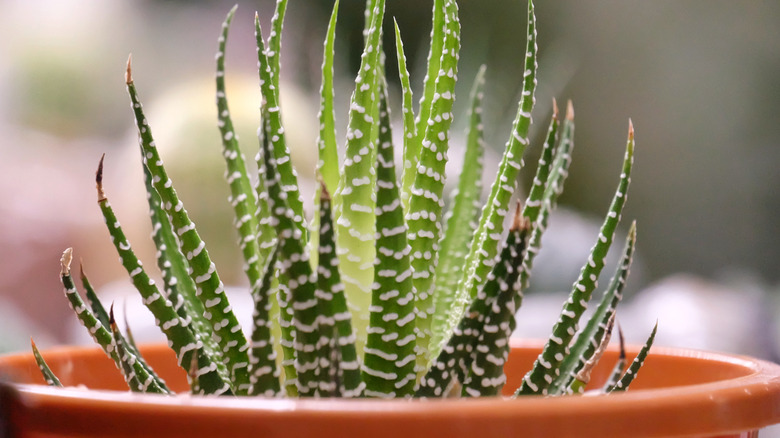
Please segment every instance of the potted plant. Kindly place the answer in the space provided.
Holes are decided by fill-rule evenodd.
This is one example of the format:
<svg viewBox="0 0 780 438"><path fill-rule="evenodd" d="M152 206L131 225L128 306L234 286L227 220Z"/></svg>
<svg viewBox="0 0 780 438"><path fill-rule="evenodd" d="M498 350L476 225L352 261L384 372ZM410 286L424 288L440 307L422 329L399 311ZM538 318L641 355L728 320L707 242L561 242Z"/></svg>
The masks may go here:
<svg viewBox="0 0 780 438"><path fill-rule="evenodd" d="M536 27L533 3L529 1L523 91L516 118L487 202L479 208L482 148L481 102L484 68L473 86L464 168L447 215L444 208L444 183L460 43L456 0L435 0L430 53L422 100L415 114L400 32L395 32L403 95L403 165L400 177L396 174L381 37L385 0L367 0L365 46L350 105L345 155L340 168L335 128L332 67L337 1L326 38L321 95L318 178L314 220L306 224L297 177L290 161L279 105L279 57L286 0L279 0L267 42L255 18L262 105L257 179L252 182L236 138L225 94L224 55L232 9L224 23L217 55L217 106L237 231L254 302L254 323L248 340L233 313L214 263L167 175L134 84L129 59L125 78L138 131L162 284L158 288L132 250L108 200L102 157L96 175L98 204L124 268L168 340L168 346L137 346L129 333L119 331L112 310L105 310L82 269L80 278L90 306L83 302L72 277L72 249L63 252L60 271L67 299L101 349L63 349L1 358L0 370L15 379L0 392L3 426L11 436L143 436L356 435L397 436L403 434L434 436L510 435L740 436L780 420L780 373L777 366L751 359L675 351L655 351L644 367L656 328L641 348L607 348L634 250L637 226L631 226L614 276L589 320L577 330L621 218L633 164L634 132L631 123L619 183L596 242L547 342L531 346L510 343L516 313L547 223L568 174L574 133L574 113L570 102L562 120L553 112L533 182L523 202L512 203L528 137L536 83ZM590 394L621 393L643 368L638 390L606 397L555 397L592 390ZM218 397L176 395L188 388L191 393ZM80 385L96 390L51 387ZM627 352L636 357L628 367ZM104 392L125 388L131 393Z"/></svg>

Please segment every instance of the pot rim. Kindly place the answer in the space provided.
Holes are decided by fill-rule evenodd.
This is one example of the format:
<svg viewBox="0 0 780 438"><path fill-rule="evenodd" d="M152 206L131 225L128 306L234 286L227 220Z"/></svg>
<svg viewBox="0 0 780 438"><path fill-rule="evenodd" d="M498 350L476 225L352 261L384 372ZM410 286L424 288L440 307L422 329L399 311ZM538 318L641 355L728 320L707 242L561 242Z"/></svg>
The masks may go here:
<svg viewBox="0 0 780 438"><path fill-rule="evenodd" d="M738 371L739 376L711 382L665 388L633 389L627 392L608 396L580 397L524 397L510 401L503 398L415 400L276 399L179 396L175 397L114 391L59 388L30 384L11 384L13 397L28 408L58 405L70 411L81 408L94 411L130 410L132 415L152 411L159 415L180 413L185 405L191 415L205 419L222 416L235 416L237 422L246 417L253 421L288 418L315 424L332 424L337 419L357 425L372 421L403 423L410 427L424 421L445 428L460 424L462 415L481 419L485 426L514 428L533 421L538 432L565 435L569 430L582 437L582 424L587 424L607 435L624 432L627 423L643 436L667 436L672 426L676 435L729 433L756 429L780 422L780 365L744 356L677 348L654 347L651 356L721 363ZM542 342L512 339L512 349L538 349ZM94 347L63 347L47 351L47 355L62 354ZM0 357L0 365L16 358L30 355L26 353ZM141 349L168 348L164 345L147 345ZM563 418L578 429L566 429ZM636 354L637 347L628 350Z"/></svg>

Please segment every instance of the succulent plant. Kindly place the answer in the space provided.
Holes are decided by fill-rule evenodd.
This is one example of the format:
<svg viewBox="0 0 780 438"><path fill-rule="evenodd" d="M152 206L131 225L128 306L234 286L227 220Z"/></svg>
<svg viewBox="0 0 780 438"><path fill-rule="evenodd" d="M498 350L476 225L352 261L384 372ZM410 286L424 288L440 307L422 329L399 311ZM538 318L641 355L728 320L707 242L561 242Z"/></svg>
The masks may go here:
<svg viewBox="0 0 780 438"><path fill-rule="evenodd" d="M338 0L334 7L324 45L315 213L309 225L285 136L279 99L281 33L287 0L278 0L267 41L255 16L259 77L262 96L257 175L250 175L236 137L225 92L224 58L228 30L236 8L228 12L219 41L216 81L218 117L237 234L254 303L254 323L248 338L233 312L214 263L167 174L140 101L128 59L126 82L137 127L162 285L155 282L133 252L112 209L102 181L103 157L96 174L98 204L122 263L187 374L193 394L323 397L423 397L499 395L506 381L503 368L509 352L509 341L542 237L568 174L574 137L574 113L570 101L562 121L555 104L532 185L524 202L513 201L529 135L537 76L537 52L534 4L529 0L522 98L489 197L480 203L483 142L481 114L485 69L479 69L471 94L464 162L449 208L445 210L445 182L461 39L456 0L434 0L430 51L420 104L415 109L400 31L395 25L395 39L402 91L403 161L396 169L381 33L385 0L367 0L364 49L351 100L345 146L340 154L335 127L333 57ZM578 331L579 322L591 298L623 210L633 164L634 134L631 122L619 184L599 234L545 347L514 395L580 393L609 341L634 250L637 226L631 225L616 273L589 321ZM89 307L79 295L71 273L72 249L63 253L61 274L66 296L80 321L122 372L132 392L172 393L144 360L129 331L124 335L117 327L112 309L105 311L82 269L81 276ZM625 390L643 363L656 330L627 372L624 354L601 392ZM60 384L34 346L35 356L48 384Z"/></svg>

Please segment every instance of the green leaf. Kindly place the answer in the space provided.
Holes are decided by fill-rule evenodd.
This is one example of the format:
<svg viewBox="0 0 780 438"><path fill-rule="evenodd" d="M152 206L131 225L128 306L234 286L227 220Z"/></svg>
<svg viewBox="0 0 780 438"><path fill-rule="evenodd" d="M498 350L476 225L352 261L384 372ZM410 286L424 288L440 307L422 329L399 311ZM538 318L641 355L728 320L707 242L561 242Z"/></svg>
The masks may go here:
<svg viewBox="0 0 780 438"><path fill-rule="evenodd" d="M438 259L443 203L443 192L446 175L445 170L449 145L449 130L452 120L452 109L455 98L454 94L457 77L457 67L460 45L460 29L457 6L454 0L446 0L444 5L445 9L445 38L440 67L436 80L430 116L427 122L415 179L412 187L406 219L409 229L409 242L411 250L412 279L416 293L417 355L417 366L424 371L430 361L431 321L434 310L433 300L435 269Z"/></svg>
<svg viewBox="0 0 780 438"><path fill-rule="evenodd" d="M94 315L101 324L105 327L109 327L109 315L100 301L86 274L84 273L83 264L80 264L80 276L87 300Z"/></svg>
<svg viewBox="0 0 780 438"><path fill-rule="evenodd" d="M477 226L476 222L481 206L480 199L482 188L483 157L485 148L482 121L482 102L484 85L485 69L484 64L478 72L473 85L470 98L471 104L468 117L467 141L463 159L463 166L457 186L452 195L451 208L444 218L445 228L439 251L439 258L435 276L434 303L435 312L433 316L432 325L431 356L438 356L444 337L444 331L459 279L461 275L462 265L469 249L470 240Z"/></svg>
<svg viewBox="0 0 780 438"><path fill-rule="evenodd" d="M484 316L484 321L475 344L472 356L470 371L463 384L462 395L471 397L488 396L499 396L506 381L504 366L509 354L509 339L516 326L515 316L522 303L523 296L521 288L520 275L522 268L522 262L532 225L517 211L506 248L509 248L509 257L503 256L496 266L503 264L504 277L498 277L499 273L495 267L488 278L488 283L493 278L498 278L499 290Z"/></svg>
<svg viewBox="0 0 780 438"><path fill-rule="evenodd" d="M336 252L336 246L332 216L331 201L326 187L320 187L320 218L317 277L317 295L320 307L320 346L329 350L329 358L327 366L327 377L321 381L326 383L321 389L322 395L348 398L360 396L364 388L355 343L355 336L352 329L352 315L349 311L339 270L339 262Z"/></svg>
<svg viewBox="0 0 780 438"><path fill-rule="evenodd" d="M320 105L318 117L320 129L317 140L318 152L318 159L316 167L316 174L322 183L317 185L317 192L314 198L314 215L310 224L310 242L312 250L312 266L316 265L318 261L319 234L317 230L320 226L319 219L321 185L324 185L328 193L335 193L338 188L340 177L338 150L336 135L334 103L334 77L333 68L335 52L335 33L337 21L338 0L334 4L329 23L324 48L322 70L322 80L320 90Z"/></svg>
<svg viewBox="0 0 780 438"><path fill-rule="evenodd" d="M64 387L60 381L50 368L40 353L31 337L31 346L34 358L39 369L40 370L45 381L49 386L58 387Z"/></svg>
<svg viewBox="0 0 780 438"><path fill-rule="evenodd" d="M317 141L319 157L317 164L317 174L321 177L325 187L329 193L333 193L337 190L340 177L338 152L336 136L334 101L334 76L333 69L335 49L335 35L339 0L335 1L330 19L324 46L322 70L322 81L320 91L320 107L318 119L320 124L319 135Z"/></svg>
<svg viewBox="0 0 780 438"><path fill-rule="evenodd" d="M510 306L519 306L521 297L518 280L520 272L518 268L522 260L529 224L520 217L519 207L510 231L505 240L500 254L494 259L493 268L487 277L487 281L480 289L453 333L421 380L416 395L420 397L437 397L446 396L456 383L466 384L471 376L473 361L479 356L498 353L491 352L488 344L481 344L477 341L485 329L486 318L492 312L498 296L502 294L509 294L501 299L505 301L504 309L497 309L490 327L500 324L497 319L499 313L509 310ZM492 345L498 349L500 342L497 336ZM481 375L483 367L475 371Z"/></svg>
<svg viewBox="0 0 780 438"><path fill-rule="evenodd" d="M265 140L271 145L272 155L276 161L282 187L281 188L293 213L292 218L295 225L301 232L305 243L307 238L302 199L299 189L297 174L292 164L283 126L278 92L279 87L278 70L278 54L274 45L278 41L284 7L279 5L286 4L286 0L280 0L276 3L278 8L272 27L272 33L267 50L264 42L258 16L255 16L255 33L257 46L258 66L262 100L261 110Z"/></svg>
<svg viewBox="0 0 780 438"><path fill-rule="evenodd" d="M404 166L402 170L401 189L401 197L405 211L408 211L408 201L410 194L409 190L414 180L416 165L422 140L417 138L415 119L413 104L413 96L409 74L406 63L406 58L404 50L403 43L397 21L394 18L395 41L400 83L402 90L403 142L403 148ZM409 180L407 191L404 191L405 178ZM430 78L435 78L431 74ZM437 32L441 33L441 29Z"/></svg>
<svg viewBox="0 0 780 438"><path fill-rule="evenodd" d="M585 265L584 265L558 320L553 328L552 333L542 352L535 362L532 370L527 373L520 388L516 391L516 395L537 394L547 394L548 387L556 377L555 373L564 357L575 332L580 317L586 308L596 284L597 279L604 265L604 260L611 245L625 202L633 163L634 143L633 127L629 121L628 140L619 184L597 240Z"/></svg>
<svg viewBox="0 0 780 438"><path fill-rule="evenodd" d="M137 360L132 369L133 375L140 376L141 381L136 378L136 382L143 381L143 385L131 385L132 377L124 372L120 356L116 350L112 334L87 307L79 295L71 275L72 248L68 248L63 253L61 260L61 281L65 290L65 294L72 308L80 321L88 331L94 340L115 363L126 379L132 390L139 391L142 387L146 392L168 393L165 383L147 370ZM102 308L97 300L97 307Z"/></svg>
<svg viewBox="0 0 780 438"><path fill-rule="evenodd" d="M154 371L147 363L138 350L132 338L129 327L127 326L128 338L122 340L128 351L128 361L130 365L130 369L138 382L145 382L143 383L138 383L138 390L142 392L165 393L171 393L165 383ZM99 300L95 291L83 270L83 264L80 267L80 275L83 286L85 290L85 295L95 316L100 322L103 327L111 327L111 319L110 315ZM122 352L115 350L116 358L123 362ZM116 363L122 370L124 367L124 363ZM128 370L124 370L125 377L128 378ZM116 337L112 330L111 338Z"/></svg>
<svg viewBox="0 0 780 438"><path fill-rule="evenodd" d="M375 194L374 144L370 141L375 123L373 115L378 105L380 91L376 78L379 73L380 57L381 25L383 21L385 0L376 0L369 17L368 32L359 70L355 80L355 89L351 99L347 132L346 154L338 190L334 195L335 212L337 228L336 236L338 245L342 280L355 318L353 325L357 338L357 345L360 350L365 341L371 286L373 278L375 251L374 231L375 225Z"/></svg>
<svg viewBox="0 0 780 438"><path fill-rule="evenodd" d="M197 297L195 283L189 275L189 264L180 249L179 239L174 232L169 217L162 207L162 202L159 195L153 185L153 178L147 167L142 164L153 231L152 238L157 250L156 263L162 275L163 287L161 291L164 297L171 302L176 312L198 335L203 344L202 348L205 354L213 359L221 374L226 376L228 372L219 345L211 335L212 331L210 323L205 317L203 304ZM128 339L130 334L128 326Z"/></svg>
<svg viewBox="0 0 780 438"><path fill-rule="evenodd" d="M534 260L541 247L541 239L547 227L549 216L557 205L557 201L562 192L571 162L571 152L574 145L573 138L575 125L573 108L570 101L567 106L567 113L563 124L561 137L557 147L552 147L556 142L557 123L556 110L553 114L547 136L534 181L534 185L524 205L523 216L533 221L533 229L521 272L521 289L524 290L528 287ZM541 188L542 180L546 186ZM550 158L554 150L554 158ZM547 178L543 176L548 172ZM539 207L537 211L536 207L537 203Z"/></svg>
<svg viewBox="0 0 780 438"><path fill-rule="evenodd" d="M649 337L632 363L629 368L615 386L606 391L609 393L626 391L635 378L638 372L643 365L652 346L657 330L658 323L656 323Z"/></svg>
<svg viewBox="0 0 780 438"><path fill-rule="evenodd" d="M603 339L605 331L614 317L617 305L622 298L622 294L632 261L636 239L636 221L631 226L623 251L622 258L614 275L598 306L589 320L584 329L580 331L567 356L560 364L559 375L555 379L548 390L548 394L553 395L564 392L585 364L592 357L599 345L599 340Z"/></svg>
<svg viewBox="0 0 780 438"><path fill-rule="evenodd" d="M202 342L199 335L193 331L192 326L177 313L171 302L160 292L155 283L145 271L142 264L133 251L105 194L102 184L102 159L96 175L98 202L114 246L118 253L122 264L129 275L133 284L140 294L146 307L152 312L158 325L167 338L178 359L180 364L190 365L193 350L198 350L198 369L201 388L206 394L232 394L233 390L230 378L220 373L218 368L214 363L215 359L201 353Z"/></svg>
<svg viewBox="0 0 780 438"><path fill-rule="evenodd" d="M384 84L379 110L380 122L379 145L377 161L376 255L369 330L364 356L363 377L365 384L364 394L369 397L390 398L412 397L416 381L415 362L415 304L405 223L396 179L386 86Z"/></svg>
<svg viewBox="0 0 780 438"><path fill-rule="evenodd" d="M427 59L427 70L424 82L423 94L419 103L419 107L414 130L414 141L405 142L404 153L404 161L401 196L404 207L408 213L409 200L411 193L411 189L416 178L418 162L425 133L425 126L430 118L437 79L439 74L445 38L445 0L434 0L433 4L431 36L431 43Z"/></svg>
<svg viewBox="0 0 780 438"><path fill-rule="evenodd" d="M227 167L226 178L230 188L230 195L228 199L233 208L235 219L234 223L238 232L238 242L245 262L244 270L249 280L250 287L254 290L260 287L262 260L257 240L258 226L258 220L255 214L257 207L255 199L256 195L249 177L247 170L245 157L240 148L233 124L226 96L225 81L225 51L229 28L237 6L236 4L229 12L222 26L222 32L219 38L219 45L216 57L216 98L218 114L218 126L220 131L223 149L223 154Z"/></svg>
<svg viewBox="0 0 780 438"><path fill-rule="evenodd" d="M132 79L129 61L126 76L128 92L130 96L142 147L144 163L152 175L154 187L160 196L163 206L180 240L180 250L186 257L190 266L190 276L196 284L197 294L205 309L205 315L224 354L224 360L229 372L237 394L245 394L249 389L248 366L248 345L229 303L221 280L200 236L172 185L158 152ZM203 374L200 378L201 386L206 387ZM213 388L219 392L230 388ZM178 355L183 355L186 351L179 351ZM190 349L196 346L185 344ZM110 231L116 229L109 226Z"/></svg>
<svg viewBox="0 0 780 438"><path fill-rule="evenodd" d="M263 395L271 397L278 395L280 391L279 372L276 362L276 351L274 347L274 337L271 330L270 312L272 305L271 291L275 269L277 251L274 251L266 262L262 277L259 282L259 288L253 291L254 308L253 317L253 328L249 353L250 365L250 381L251 385L250 395Z"/></svg>
<svg viewBox="0 0 780 438"><path fill-rule="evenodd" d="M612 371L604 384L600 390L601 393L608 393L618 382L624 372L627 360L626 356L624 338L622 330L618 323L618 328L620 352L618 360L613 367Z"/></svg>
<svg viewBox="0 0 780 438"><path fill-rule="evenodd" d="M135 352L133 348L129 346L126 340L117 327L114 318L112 305L109 315L109 325L113 338L113 346L119 360L120 369L128 385L133 392L144 392L170 394L167 388L163 390L157 386L156 376L147 372L146 367L142 366L139 368L138 360L139 356ZM140 370L142 374L138 374L136 370Z"/></svg>
<svg viewBox="0 0 780 438"><path fill-rule="evenodd" d="M316 278L309 261L309 254L303 242L303 232L298 228L284 188L282 178L277 167L277 161L268 142L263 142L263 166L259 171L266 179L266 184L269 194L269 201L279 241L278 263L280 275L280 294L288 300L286 308L292 309L292 322L294 330L295 370L297 375L297 390L299 395L303 397L317 396L322 385L322 378L317 369L321 359L330 357L317 350L320 335L318 316L319 310L318 300L315 294L316 286ZM265 124L272 123L266 119Z"/></svg>
<svg viewBox="0 0 780 438"><path fill-rule="evenodd" d="M583 357L584 363L574 376L568 387L563 393L582 394L585 390L586 385L590 382L592 371L599 362L609 343L614 325L615 317L613 313L606 326L600 333L600 338L594 339L596 346L592 352L587 357ZM557 395L549 391L547 392L551 395Z"/></svg>
<svg viewBox="0 0 780 438"><path fill-rule="evenodd" d="M558 136L558 110L556 101L553 98L553 111L545 142L543 146L533 183L523 208L523 216L533 223L537 221L545 196L548 181L553 164ZM559 149L570 153L572 144L571 139L573 133L573 111L566 115L571 115L571 119L567 117L567 132L564 138L565 144ZM555 168L557 169L564 164L568 167L570 160L564 162L558 162ZM561 175L559 170L555 174L565 178L566 172ZM555 187L563 188L562 182ZM571 105L569 101L569 109Z"/></svg>
<svg viewBox="0 0 780 438"><path fill-rule="evenodd" d="M527 35L522 96L510 138L506 146L499 169L488 199L483 209L478 228L474 235L469 254L464 263L463 276L459 282L456 298L445 332L451 333L463 314L468 304L476 295L479 288L492 268L491 262L498 252L502 224L508 211L510 199L516 188L518 174L523 164L522 156L528 143L528 135L531 119L531 113L535 100L536 79L537 67L536 26L533 2L528 1Z"/></svg>
<svg viewBox="0 0 780 438"><path fill-rule="evenodd" d="M268 60L271 71L272 82L274 85L278 99L279 85L280 63L281 45L282 29L287 6L288 0L277 0L274 13L271 24L271 32L268 41L268 49L265 53Z"/></svg>

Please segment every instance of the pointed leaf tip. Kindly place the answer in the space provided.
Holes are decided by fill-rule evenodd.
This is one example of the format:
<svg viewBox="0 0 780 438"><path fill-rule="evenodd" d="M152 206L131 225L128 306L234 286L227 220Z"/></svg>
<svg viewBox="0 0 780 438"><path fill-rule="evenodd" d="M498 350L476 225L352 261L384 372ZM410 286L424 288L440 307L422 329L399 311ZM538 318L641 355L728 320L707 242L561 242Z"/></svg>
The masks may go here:
<svg viewBox="0 0 780 438"><path fill-rule="evenodd" d="M112 303L109 310L109 323L112 329L114 329L116 325L116 322L114 314L114 304L112 301Z"/></svg>
<svg viewBox="0 0 780 438"><path fill-rule="evenodd" d="M321 193L320 196L322 200L325 200L330 201L331 197L330 193L327 189L326 185L325 185L323 180L322 182L321 176L318 176Z"/></svg>
<svg viewBox="0 0 780 438"><path fill-rule="evenodd" d="M527 228L530 224L527 218L522 215L522 202L518 200L516 204L516 208L514 216L512 225L510 231L518 231Z"/></svg>
<svg viewBox="0 0 780 438"><path fill-rule="evenodd" d="M63 253L61 259L61 275L65 276L70 275L70 268L72 260L72 254L73 248L67 248Z"/></svg>
<svg viewBox="0 0 780 438"><path fill-rule="evenodd" d="M554 96L552 99L553 114L553 118L556 119L558 118L559 111L557 103L557 101Z"/></svg>
<svg viewBox="0 0 780 438"><path fill-rule="evenodd" d="M103 170L105 154L104 152L100 159L96 174L96 186L98 197L98 202L102 202L107 199L104 192L102 183L103 177Z"/></svg>
<svg viewBox="0 0 780 438"><path fill-rule="evenodd" d="M629 118L628 136L629 140L633 140L634 138L634 129L633 124L631 118Z"/></svg>
<svg viewBox="0 0 780 438"><path fill-rule="evenodd" d="M125 77L126 84L129 85L133 83L132 72L132 53L130 53L128 57L126 68Z"/></svg>
<svg viewBox="0 0 780 438"><path fill-rule="evenodd" d="M574 111L573 104L571 100L567 100L567 107L566 114L565 116L567 120L572 121L574 118Z"/></svg>

